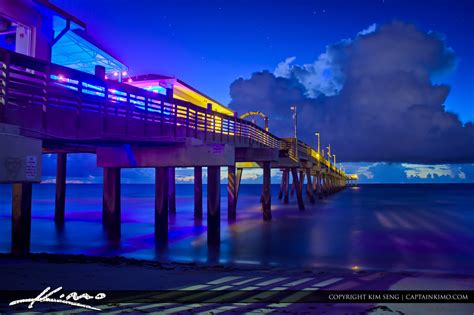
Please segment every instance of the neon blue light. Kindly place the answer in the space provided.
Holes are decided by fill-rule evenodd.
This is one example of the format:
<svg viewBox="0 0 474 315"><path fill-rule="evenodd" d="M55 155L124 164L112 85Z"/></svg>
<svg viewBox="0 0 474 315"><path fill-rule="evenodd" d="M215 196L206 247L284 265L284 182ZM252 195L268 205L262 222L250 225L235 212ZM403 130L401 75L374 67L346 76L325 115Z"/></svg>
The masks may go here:
<svg viewBox="0 0 474 315"><path fill-rule="evenodd" d="M147 87L145 89L153 92L156 93L164 95L166 95L166 88L164 88L158 85L153 86Z"/></svg>
<svg viewBox="0 0 474 315"><path fill-rule="evenodd" d="M91 84L84 82L82 82L82 86L88 89L96 90L101 92L105 92L105 87Z"/></svg>
<svg viewBox="0 0 474 315"><path fill-rule="evenodd" d="M85 94L97 96L104 97L105 95L104 93L96 91L92 91L87 89L83 89L82 92Z"/></svg>

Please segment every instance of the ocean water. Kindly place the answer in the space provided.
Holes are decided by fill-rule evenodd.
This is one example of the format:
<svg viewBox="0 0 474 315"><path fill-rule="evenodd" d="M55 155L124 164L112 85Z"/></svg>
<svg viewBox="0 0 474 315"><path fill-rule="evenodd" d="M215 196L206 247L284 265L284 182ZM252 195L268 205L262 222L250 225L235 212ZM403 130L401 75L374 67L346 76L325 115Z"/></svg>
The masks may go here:
<svg viewBox="0 0 474 315"><path fill-rule="evenodd" d="M368 270L380 270L433 271L474 275L474 185L363 185L348 188L312 205L306 200L306 210L301 212L296 205L296 198L290 198L290 205L285 205L277 198L279 185L272 185L272 205L273 221L263 222L259 202L261 185L242 185L237 206L237 222L230 225L227 221L226 185L221 186L221 245L219 249L208 249L206 241L206 195L204 186L204 219L196 222L193 217L193 185L177 185L177 214L169 217L169 242L166 248L155 246L154 233L154 185L122 185L122 235L120 243L107 242L101 223L102 185L86 185L68 184L66 198L66 222L62 229L56 228L54 221L54 208L55 186L50 184L34 185L33 194L31 252L37 252L115 256L154 260L282 266L291 266L349 268L355 266ZM11 185L0 185L0 252L9 252L11 244Z"/></svg>

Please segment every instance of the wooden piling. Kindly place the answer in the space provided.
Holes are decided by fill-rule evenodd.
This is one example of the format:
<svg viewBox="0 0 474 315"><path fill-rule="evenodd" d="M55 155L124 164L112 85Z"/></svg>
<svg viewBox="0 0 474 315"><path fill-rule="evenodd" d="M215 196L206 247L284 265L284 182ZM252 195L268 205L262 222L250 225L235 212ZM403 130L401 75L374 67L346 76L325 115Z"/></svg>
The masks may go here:
<svg viewBox="0 0 474 315"><path fill-rule="evenodd" d="M194 218L197 219L202 219L203 215L202 200L203 199L202 192L202 167L198 166L200 167L194 167Z"/></svg>
<svg viewBox="0 0 474 315"><path fill-rule="evenodd" d="M169 176L170 172L168 167L156 167L155 170L155 238L156 242L162 244L167 242L168 238L168 214L169 206L168 202L169 194Z"/></svg>
<svg viewBox="0 0 474 315"><path fill-rule="evenodd" d="M235 203L237 207L238 198L240 190L241 181L243 172L243 168L237 168L236 175L236 201Z"/></svg>
<svg viewBox="0 0 474 315"><path fill-rule="evenodd" d="M208 166L207 189L207 241L208 245L213 246L220 246L220 166Z"/></svg>
<svg viewBox="0 0 474 315"><path fill-rule="evenodd" d="M107 236L109 240L116 240L120 239L121 229L121 204L120 200L121 190L120 168L110 168L104 168L103 179L103 225L106 231Z"/></svg>
<svg viewBox="0 0 474 315"><path fill-rule="evenodd" d="M169 167L168 170L169 170L168 181L168 199L169 213L174 214L176 213L176 194L175 173L175 168L173 167Z"/></svg>
<svg viewBox="0 0 474 315"><path fill-rule="evenodd" d="M300 190L303 191L304 181L305 177L305 173L304 170L300 170L299 173L299 178Z"/></svg>
<svg viewBox="0 0 474 315"><path fill-rule="evenodd" d="M269 162L263 162L263 185L262 202L263 220L266 221L271 221L272 218L271 209L271 163Z"/></svg>
<svg viewBox="0 0 474 315"><path fill-rule="evenodd" d="M322 178L322 174L320 171L317 176L317 190L318 198L321 199L323 198L323 193Z"/></svg>
<svg viewBox="0 0 474 315"><path fill-rule="evenodd" d="M299 182L297 168L291 168L292 176L293 181L296 192L299 210L302 211L305 209L302 195L301 186Z"/></svg>
<svg viewBox="0 0 474 315"><path fill-rule="evenodd" d="M286 168L283 173L284 183L284 188L283 186L284 191L283 194L284 194L283 198L283 202L284 204L288 204L289 202L289 169Z"/></svg>
<svg viewBox="0 0 474 315"><path fill-rule="evenodd" d="M306 191L310 201L310 203L314 204L315 203L315 199L313 193L313 189L312 180L311 176L310 169L306 169L307 181L306 187Z"/></svg>
<svg viewBox="0 0 474 315"><path fill-rule="evenodd" d="M57 161L56 184L55 207L55 223L59 225L63 225L65 216L65 205L66 183L66 171L67 153L57 153Z"/></svg>
<svg viewBox="0 0 474 315"><path fill-rule="evenodd" d="M28 254L30 250L31 228L31 215L32 193L32 183L14 183L12 191L12 245L11 249L13 254L20 255Z"/></svg>
<svg viewBox="0 0 474 315"><path fill-rule="evenodd" d="M233 223L236 219L236 202L237 198L236 173L236 167L234 166L229 166L228 169L228 184L227 188L228 196L228 221Z"/></svg>

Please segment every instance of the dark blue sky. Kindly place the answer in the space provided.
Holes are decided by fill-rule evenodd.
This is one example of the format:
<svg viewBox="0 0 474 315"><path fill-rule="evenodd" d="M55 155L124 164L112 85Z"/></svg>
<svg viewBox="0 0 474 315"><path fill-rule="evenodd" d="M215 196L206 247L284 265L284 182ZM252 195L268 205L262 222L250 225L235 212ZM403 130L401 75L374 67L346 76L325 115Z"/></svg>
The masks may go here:
<svg viewBox="0 0 474 315"><path fill-rule="evenodd" d="M176 76L225 104L231 103L230 86L239 76L245 78L241 89L246 89L253 84L252 73L267 70L273 73L278 64L290 57L296 57L292 64L301 66L314 63L325 52L328 45L333 45L345 39L355 41L357 34L375 24L379 27L397 21L402 22L401 30L406 31L405 26L414 24L416 31L428 38L431 31L442 34L445 41L439 45L453 50L457 66L446 73L430 73L429 79L436 83L449 85L450 89L445 104L447 110L456 114L463 123L474 121L474 63L473 22L474 0L454 1L441 0L427 1L406 1L384 0L362 1L171 1L80 0L51 0L56 4L87 23L88 32L107 50L130 67L131 75L154 73ZM474 182L474 167L471 156L463 159L462 152L456 156L441 156L439 160L429 159L424 163L435 163L432 167L423 165L423 157L411 160L406 158L406 152L394 160L380 158L390 163L378 163L378 156L373 159L358 158L357 161L370 161L370 163L345 163L348 172L357 172L365 182ZM450 151L449 140L457 135L469 137L474 128L470 126L470 133L457 128L455 133L443 138L446 145L438 149L445 152ZM443 114L433 129L442 128L443 123L457 123ZM77 174L77 178L95 181L98 174ZM130 172L130 181L144 178L143 172ZM284 129L270 127L278 135L284 135ZM258 172L250 177L250 181L260 181ZM426 157L436 148L427 146ZM188 179L189 171L183 171L181 177ZM437 90L428 88L427 98ZM378 120L386 119L382 108ZM458 147L471 142L463 140L458 143ZM434 102L434 111L443 104ZM394 121L400 126L404 121ZM425 129L430 127L425 120ZM384 33L391 33L390 27Z"/></svg>
<svg viewBox="0 0 474 315"><path fill-rule="evenodd" d="M184 1L66 0L52 0L58 5L87 22L89 32L107 49L129 66L132 74L157 73L172 75L179 77L226 104L230 102L229 85L238 77L249 77L253 72L267 69L273 71L278 63L291 56L295 56L298 64L312 63L324 50L326 46L347 38L351 38L360 31L375 23L379 25L395 20L414 24L422 31L435 31L444 34L448 45L454 49L459 61L456 72L433 79L450 85L452 89L446 103L447 109L458 113L462 121L474 120L474 44L472 40L474 0L454 1L441 0L427 1L404 1L384 0L360 1Z"/></svg>

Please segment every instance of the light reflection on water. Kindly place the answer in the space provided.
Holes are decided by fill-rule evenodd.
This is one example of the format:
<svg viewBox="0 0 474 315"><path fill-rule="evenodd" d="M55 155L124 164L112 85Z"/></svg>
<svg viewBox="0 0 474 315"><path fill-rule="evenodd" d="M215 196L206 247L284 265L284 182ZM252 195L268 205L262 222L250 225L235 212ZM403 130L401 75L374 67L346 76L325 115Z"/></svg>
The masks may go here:
<svg viewBox="0 0 474 315"><path fill-rule="evenodd" d="M261 185L242 185L238 203L237 222L231 225L227 224L226 201L226 187L222 185L221 214L222 243L219 249L208 249L206 241L206 216L201 222L193 219L193 185L177 185L177 214L170 217L169 245L165 248L156 248L154 238L154 185L122 185L122 240L118 243L106 242L101 223L102 190L100 185L67 185L66 223L63 229L54 227L54 185L43 184L34 186L33 201L32 241L31 252L42 252L113 256L117 255L142 259L155 259L188 262L234 263L254 265L276 265L357 268L361 269L408 270L434 270L469 274L473 274L474 216L474 185L376 185L347 189L324 200L318 200L313 207L306 200L306 212L298 212L294 197L286 207L277 198L279 185L272 185L273 219L271 223L262 221L259 203ZM0 252L10 251L11 231L11 186L0 185ZM206 205L205 193L202 204Z"/></svg>

